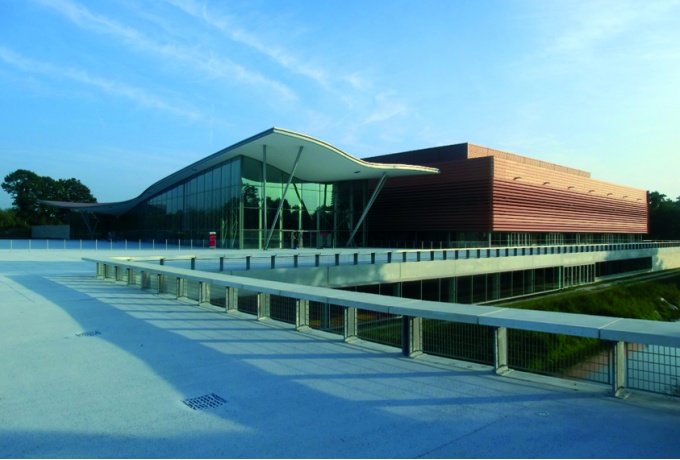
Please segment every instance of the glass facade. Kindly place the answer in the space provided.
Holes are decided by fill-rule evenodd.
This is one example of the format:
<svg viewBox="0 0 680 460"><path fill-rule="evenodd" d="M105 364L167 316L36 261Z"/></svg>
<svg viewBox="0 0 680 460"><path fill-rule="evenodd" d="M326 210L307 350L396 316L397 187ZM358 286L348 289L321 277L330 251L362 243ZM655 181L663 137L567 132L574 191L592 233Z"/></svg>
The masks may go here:
<svg viewBox="0 0 680 460"><path fill-rule="evenodd" d="M178 242L207 240L211 231L217 235L217 247L234 249L263 248L269 239L268 248L329 247L346 245L352 230L366 204L366 181L348 181L328 183L316 183L303 181L293 177L286 191L289 175L283 171L248 157L237 157L201 173L155 196L136 207L120 219L116 233L124 238ZM365 233L362 228L353 239L358 243L365 243Z"/></svg>

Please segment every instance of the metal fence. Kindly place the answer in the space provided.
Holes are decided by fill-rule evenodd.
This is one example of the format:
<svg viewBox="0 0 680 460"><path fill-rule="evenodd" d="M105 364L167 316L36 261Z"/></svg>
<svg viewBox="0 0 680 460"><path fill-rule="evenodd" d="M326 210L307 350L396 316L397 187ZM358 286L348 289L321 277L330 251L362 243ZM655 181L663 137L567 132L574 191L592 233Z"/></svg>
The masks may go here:
<svg viewBox="0 0 680 460"><path fill-rule="evenodd" d="M361 339L397 347L406 355L424 353L490 365L500 374L515 370L609 385L616 395L627 389L657 393L672 396L680 396L679 366L680 354L680 335L677 328L669 328L668 323L520 310L502 308L420 301L363 293L342 291L209 273L145 263L107 259L84 259L97 264L97 276L108 281L138 286L150 291L223 307L227 311L237 309L242 312L291 324L298 328L308 327L338 334L346 340Z"/></svg>

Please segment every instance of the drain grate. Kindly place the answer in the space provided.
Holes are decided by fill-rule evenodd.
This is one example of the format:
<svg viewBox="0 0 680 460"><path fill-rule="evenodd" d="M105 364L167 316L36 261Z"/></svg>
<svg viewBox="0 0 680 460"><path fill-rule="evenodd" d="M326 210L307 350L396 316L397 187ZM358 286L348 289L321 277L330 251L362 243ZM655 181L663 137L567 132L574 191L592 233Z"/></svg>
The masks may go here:
<svg viewBox="0 0 680 460"><path fill-rule="evenodd" d="M99 335L102 333L100 332L95 330L95 331L84 332L76 334L77 337L87 337Z"/></svg>
<svg viewBox="0 0 680 460"><path fill-rule="evenodd" d="M202 410L215 408L220 406L226 403L227 401L215 394L212 393L204 396L182 400L183 403L189 407L195 410Z"/></svg>

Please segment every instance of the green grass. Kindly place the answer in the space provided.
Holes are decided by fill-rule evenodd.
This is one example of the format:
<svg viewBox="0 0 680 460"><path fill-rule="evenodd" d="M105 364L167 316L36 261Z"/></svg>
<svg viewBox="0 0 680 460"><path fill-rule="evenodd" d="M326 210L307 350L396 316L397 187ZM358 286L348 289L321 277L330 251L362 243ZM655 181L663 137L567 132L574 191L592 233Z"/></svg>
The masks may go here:
<svg viewBox="0 0 680 460"><path fill-rule="evenodd" d="M663 321L677 321L680 317L680 309L674 309L670 304L680 307L680 273L671 276L662 278L640 281L632 280L600 287L583 288L558 294L511 302L502 303L501 305L513 308L574 313L627 318Z"/></svg>

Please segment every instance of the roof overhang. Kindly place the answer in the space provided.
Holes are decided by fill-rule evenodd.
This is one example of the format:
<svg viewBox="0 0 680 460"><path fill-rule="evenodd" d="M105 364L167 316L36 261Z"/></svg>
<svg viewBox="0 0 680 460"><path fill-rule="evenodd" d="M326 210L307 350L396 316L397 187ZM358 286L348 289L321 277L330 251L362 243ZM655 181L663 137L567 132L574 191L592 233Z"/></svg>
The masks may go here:
<svg viewBox="0 0 680 460"><path fill-rule="evenodd" d="M295 177L305 181L323 183L352 180L369 179L378 179L382 177L397 177L439 173L438 169L429 167L413 165L372 163L356 158L329 144L310 136L279 128L272 128L224 149L184 168L152 185L136 198L122 202L108 203L74 203L47 201L43 202L54 206L98 213L117 215L123 214L144 201L196 175L233 158L242 156L262 161L266 153L266 163L290 174L300 149L302 148L300 160L295 171Z"/></svg>

